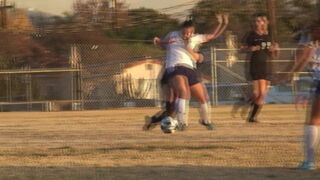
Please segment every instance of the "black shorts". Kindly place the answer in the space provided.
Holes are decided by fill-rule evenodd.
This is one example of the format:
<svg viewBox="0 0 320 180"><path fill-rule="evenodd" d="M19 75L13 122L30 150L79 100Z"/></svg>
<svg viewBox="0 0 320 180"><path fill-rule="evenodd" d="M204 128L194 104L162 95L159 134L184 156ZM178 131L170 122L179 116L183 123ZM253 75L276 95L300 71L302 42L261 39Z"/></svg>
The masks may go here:
<svg viewBox="0 0 320 180"><path fill-rule="evenodd" d="M178 75L182 75L186 77L187 77L189 85L190 86L192 86L198 83L200 83L199 77L197 73L194 69L192 69L182 66L176 66L174 72L171 74L174 76Z"/></svg>
<svg viewBox="0 0 320 180"><path fill-rule="evenodd" d="M250 64L250 72L251 80L266 80L271 81L272 77L270 65L270 63L264 62L255 62Z"/></svg>
<svg viewBox="0 0 320 180"><path fill-rule="evenodd" d="M271 73L257 72L250 72L251 80L266 80L271 81L272 77L271 78Z"/></svg>

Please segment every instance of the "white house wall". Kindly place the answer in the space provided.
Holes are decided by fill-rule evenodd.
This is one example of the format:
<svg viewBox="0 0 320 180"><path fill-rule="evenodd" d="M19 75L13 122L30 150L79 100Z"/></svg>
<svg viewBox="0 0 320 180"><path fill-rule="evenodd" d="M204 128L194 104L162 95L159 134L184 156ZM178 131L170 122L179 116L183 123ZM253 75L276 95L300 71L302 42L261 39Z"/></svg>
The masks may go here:
<svg viewBox="0 0 320 180"><path fill-rule="evenodd" d="M130 96L131 98L142 99L160 99L160 87L159 80L162 70L162 66L161 64L153 63L142 63L144 64L135 65L124 69L120 76L115 76L115 80L117 81L116 86L115 88L118 94L124 94L125 90L124 88L128 88L128 84L127 86L123 84L124 79L130 80L131 81L126 83L130 83ZM140 92L142 91L147 91L145 92Z"/></svg>

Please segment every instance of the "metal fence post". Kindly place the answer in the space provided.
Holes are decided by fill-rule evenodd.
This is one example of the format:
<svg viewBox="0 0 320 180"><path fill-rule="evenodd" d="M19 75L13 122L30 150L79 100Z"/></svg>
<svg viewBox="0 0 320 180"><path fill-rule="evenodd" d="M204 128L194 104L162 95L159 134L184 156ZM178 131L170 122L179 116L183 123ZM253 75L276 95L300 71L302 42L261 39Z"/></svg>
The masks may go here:
<svg viewBox="0 0 320 180"><path fill-rule="evenodd" d="M218 76L217 78L218 74L217 69L218 69L217 64L217 50L215 47L213 52L214 52L213 60L214 64L214 87L215 93L214 91L215 99L214 97L215 101L215 105L218 105L218 100L219 102L218 97Z"/></svg>
<svg viewBox="0 0 320 180"><path fill-rule="evenodd" d="M297 90L296 81L297 76L296 78L297 74L295 72L293 76L293 81L291 81L291 87L292 93L291 91L292 95L292 100L293 104L295 102L295 98L297 94L296 95ZM294 54L294 64L298 63L297 62L297 49L293 50L292 50Z"/></svg>
<svg viewBox="0 0 320 180"><path fill-rule="evenodd" d="M211 46L210 48L211 62L211 87L212 105L218 105L217 92L218 94L217 85L217 65L216 58L217 60L216 53L216 48L215 48Z"/></svg>
<svg viewBox="0 0 320 180"><path fill-rule="evenodd" d="M81 106L81 107L82 112L85 108L84 98L83 93L83 76L82 71L83 73L82 65L81 61L80 61L77 68L78 72L78 83L79 81L78 88L80 98Z"/></svg>
<svg viewBox="0 0 320 180"><path fill-rule="evenodd" d="M213 55L213 48L214 47L210 46L210 54L211 70L211 103L212 101L211 106L213 106L215 101L214 96L214 86L213 88L214 84L214 65L213 58L214 60Z"/></svg>
<svg viewBox="0 0 320 180"><path fill-rule="evenodd" d="M8 102L12 102L12 87L11 74L8 74L7 77L7 89L5 90L7 90L6 94L7 92L6 97L7 95L7 100Z"/></svg>

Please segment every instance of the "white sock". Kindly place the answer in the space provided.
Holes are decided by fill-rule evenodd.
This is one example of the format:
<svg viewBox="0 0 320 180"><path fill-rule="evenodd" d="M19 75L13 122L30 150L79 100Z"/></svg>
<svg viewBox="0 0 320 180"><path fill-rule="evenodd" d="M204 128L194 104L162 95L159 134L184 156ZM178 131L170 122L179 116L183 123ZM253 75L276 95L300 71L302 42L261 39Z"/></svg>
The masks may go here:
<svg viewBox="0 0 320 180"><path fill-rule="evenodd" d="M186 125L188 126L189 112L189 106L190 100L186 100L185 105L185 113L184 120Z"/></svg>
<svg viewBox="0 0 320 180"><path fill-rule="evenodd" d="M319 140L319 129L317 126L311 125L307 125L305 126L304 137L304 145L305 161L310 162L314 162L315 158L315 150Z"/></svg>
<svg viewBox="0 0 320 180"><path fill-rule="evenodd" d="M210 123L211 121L211 114L209 110L208 105L207 103L203 103L205 104L200 104L199 113L200 111L200 116L201 120L205 122L206 123Z"/></svg>
<svg viewBox="0 0 320 180"><path fill-rule="evenodd" d="M179 123L184 124L185 122L186 106L186 99L177 98L179 99L176 100L176 104L175 111L176 109L177 118L179 122Z"/></svg>

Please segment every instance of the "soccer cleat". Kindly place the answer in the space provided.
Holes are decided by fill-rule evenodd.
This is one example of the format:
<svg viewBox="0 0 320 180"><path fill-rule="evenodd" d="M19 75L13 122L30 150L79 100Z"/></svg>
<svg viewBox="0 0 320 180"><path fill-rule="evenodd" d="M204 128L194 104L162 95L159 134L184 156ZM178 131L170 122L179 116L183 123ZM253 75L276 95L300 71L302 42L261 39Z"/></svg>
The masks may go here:
<svg viewBox="0 0 320 180"><path fill-rule="evenodd" d="M259 123L259 121L257 119L253 118L249 118L248 121L250 123Z"/></svg>
<svg viewBox="0 0 320 180"><path fill-rule="evenodd" d="M177 130L182 131L188 130L187 129L188 126L184 123L181 123L180 125L179 123Z"/></svg>
<svg viewBox="0 0 320 180"><path fill-rule="evenodd" d="M154 129L156 127L157 123L152 123L152 117L148 116L145 116L145 125L143 126L143 130L146 131L148 131Z"/></svg>
<svg viewBox="0 0 320 180"><path fill-rule="evenodd" d="M303 161L298 167L298 169L305 170L315 170L316 168L315 163L313 162Z"/></svg>
<svg viewBox="0 0 320 180"><path fill-rule="evenodd" d="M206 129L211 131L214 130L215 128L214 124L210 122L208 123L207 123L202 120L199 121L200 125L206 126L204 127L208 128Z"/></svg>

